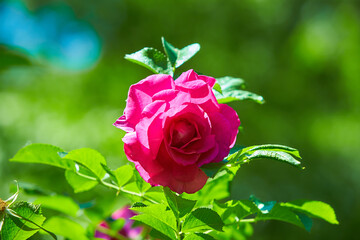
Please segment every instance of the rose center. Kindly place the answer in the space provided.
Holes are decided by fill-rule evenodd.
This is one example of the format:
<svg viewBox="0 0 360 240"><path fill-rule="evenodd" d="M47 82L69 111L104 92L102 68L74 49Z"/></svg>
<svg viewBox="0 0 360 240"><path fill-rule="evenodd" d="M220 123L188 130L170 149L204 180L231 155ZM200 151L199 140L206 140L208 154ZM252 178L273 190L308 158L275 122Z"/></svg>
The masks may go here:
<svg viewBox="0 0 360 240"><path fill-rule="evenodd" d="M197 132L195 126L188 121L186 120L181 120L174 123L174 124L172 128L171 137L171 146L179 148L183 146L189 142L196 136Z"/></svg>

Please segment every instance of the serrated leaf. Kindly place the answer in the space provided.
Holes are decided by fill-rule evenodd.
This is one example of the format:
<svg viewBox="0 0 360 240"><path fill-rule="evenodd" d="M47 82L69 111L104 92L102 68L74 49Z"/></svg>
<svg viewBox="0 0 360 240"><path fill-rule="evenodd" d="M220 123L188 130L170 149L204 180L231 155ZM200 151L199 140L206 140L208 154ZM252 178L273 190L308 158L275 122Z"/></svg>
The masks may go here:
<svg viewBox="0 0 360 240"><path fill-rule="evenodd" d="M39 227L29 222L19 218L15 217L10 214L6 214L1 232L1 239L6 240L21 240L26 239L30 237L39 231ZM40 206L31 204L26 202L18 202L13 205L12 210L17 214L41 226L44 221L45 217L41 213Z"/></svg>
<svg viewBox="0 0 360 240"><path fill-rule="evenodd" d="M173 74L172 70L171 65L166 56L161 52L153 48L150 48L146 47L134 53L125 55L125 59L138 64L147 68L155 73L162 74L168 74L172 75Z"/></svg>
<svg viewBox="0 0 360 240"><path fill-rule="evenodd" d="M213 237L207 234L201 233L192 233L190 234L185 236L184 240L216 240Z"/></svg>
<svg viewBox="0 0 360 240"><path fill-rule="evenodd" d="M214 211L208 208L198 208L190 213L185 220L183 226L182 231L186 233L187 232L193 232L201 230L213 230L222 231L224 224L222 220L218 214Z"/></svg>
<svg viewBox="0 0 360 240"><path fill-rule="evenodd" d="M229 222L238 221L248 216L259 212L259 210L257 207L252 201L248 200L240 200L236 201L234 200L230 200L230 201L223 203L217 202L219 201L214 201L214 210L220 215L223 220L224 221L229 220Z"/></svg>
<svg viewBox="0 0 360 240"><path fill-rule="evenodd" d="M167 206L163 204L152 204L145 207L132 207L131 210L137 211L142 213L144 213L140 215L149 215L164 223L171 228L176 231L177 227L176 220L170 209L167 209Z"/></svg>
<svg viewBox="0 0 360 240"><path fill-rule="evenodd" d="M121 187L128 183L130 181L134 174L134 168L130 165L125 165L120 167L114 171L113 172L117 180L118 186Z"/></svg>
<svg viewBox="0 0 360 240"><path fill-rule="evenodd" d="M161 221L158 219L146 214L141 214L133 217L130 219L135 220L141 222L145 224L171 239L172 239L176 240L177 238L174 230L167 225L167 224L162 221Z"/></svg>
<svg viewBox="0 0 360 240"><path fill-rule="evenodd" d="M239 78L232 77L228 76L224 76L226 77L216 78L216 83L220 86L221 90L226 92L228 91L241 89L245 89L245 82L243 79ZM221 91L220 93L222 93Z"/></svg>
<svg viewBox="0 0 360 240"><path fill-rule="evenodd" d="M339 223L336 218L335 212L331 206L325 203L320 201L306 200L296 200L289 202L285 203L281 203L281 206L289 208L295 211L303 213L311 217L319 218L328 222L332 224L339 224Z"/></svg>
<svg viewBox="0 0 360 240"><path fill-rule="evenodd" d="M203 188L199 191L193 194L189 194L183 193L182 196L188 199L197 200L196 206L205 206L210 204L214 200L220 200L230 196L230 184L233 178L235 177L236 173L240 167L240 165L236 165L234 166L225 168L223 171L217 172L214 178L209 178L207 182Z"/></svg>
<svg viewBox="0 0 360 240"><path fill-rule="evenodd" d="M56 216L54 216L45 222L44 227L50 231L53 232L58 235L65 237L66 239L77 240L88 240L85 229L78 223L75 222L67 218Z"/></svg>
<svg viewBox="0 0 360 240"><path fill-rule="evenodd" d="M287 222L293 224L302 228L304 228L304 226L300 219L298 215L293 212L288 208L284 207L277 203L272 208L270 212L265 214L258 214L256 218L255 219L256 221L265 220L277 220Z"/></svg>
<svg viewBox="0 0 360 240"><path fill-rule="evenodd" d="M138 192L142 195L144 195L146 191L150 189L151 187L151 185L149 183L145 182L145 181L140 175L138 171L134 171L133 173L134 173L135 182L138 189Z"/></svg>
<svg viewBox="0 0 360 240"><path fill-rule="evenodd" d="M162 43L166 54L172 66L172 67L177 68L194 56L200 49L200 45L197 43L192 44L185 47L181 49L175 48L173 45L166 41L164 37L162 37Z"/></svg>
<svg viewBox="0 0 360 240"><path fill-rule="evenodd" d="M55 210L64 213L69 216L76 217L79 210L80 209L78 204L77 204L69 197L58 195L55 195L51 196L42 196L37 198L34 202L34 204L41 204L42 208L46 208Z"/></svg>
<svg viewBox="0 0 360 240"><path fill-rule="evenodd" d="M165 235L171 239L177 239L176 236L177 227L176 220L171 210L167 210L166 206L162 204L152 204L146 207L132 207L131 210L137 211L142 213L131 218L131 219L139 221L155 229L161 233Z"/></svg>
<svg viewBox="0 0 360 240"><path fill-rule="evenodd" d="M219 103L227 103L240 100L251 100L256 102L262 104L265 102L262 96L256 94L242 89L246 88L245 87L245 83L243 79L237 78L226 76L227 77L217 78L217 84L218 84L213 90L214 94L217 99ZM219 90L219 86L220 88L222 90Z"/></svg>
<svg viewBox="0 0 360 240"><path fill-rule="evenodd" d="M234 90L226 91L222 90L222 94L218 93L219 92L214 92L214 94L218 102L218 103L223 104L241 100L251 100L261 104L265 103L265 101L263 97L257 94L244 90Z"/></svg>
<svg viewBox="0 0 360 240"><path fill-rule="evenodd" d="M37 144L31 144L19 150L16 154L10 161L17 162L34 163L38 163L50 165L65 169L74 169L74 164L72 160L66 159L61 158L58 153L60 152L64 152L64 150L58 147L52 145L46 144L41 144L35 143Z"/></svg>
<svg viewBox="0 0 360 240"><path fill-rule="evenodd" d="M80 148L82 149L78 149L70 151L65 157L65 159L68 159L76 162L84 166L89 170L97 177L101 179L105 176L106 172L101 165L102 164L106 165L106 161L104 157L97 151L93 149L87 148Z"/></svg>
<svg viewBox="0 0 360 240"><path fill-rule="evenodd" d="M193 209L196 203L196 201L186 199L179 196L174 193L167 187L165 187L164 190L165 195L167 202L169 206L173 212L176 218L181 218L183 217Z"/></svg>
<svg viewBox="0 0 360 240"><path fill-rule="evenodd" d="M277 151L260 150L256 150L251 154L247 156L247 158L248 160L259 159L265 158L274 160L287 163L293 166L300 167L301 169L301 163L289 154L285 152Z"/></svg>
<svg viewBox="0 0 360 240"><path fill-rule="evenodd" d="M93 180L82 177L76 174L74 171L66 170L65 173L65 177L67 181L71 186L74 190L75 194L76 193L87 191L95 187L98 183L96 180Z"/></svg>

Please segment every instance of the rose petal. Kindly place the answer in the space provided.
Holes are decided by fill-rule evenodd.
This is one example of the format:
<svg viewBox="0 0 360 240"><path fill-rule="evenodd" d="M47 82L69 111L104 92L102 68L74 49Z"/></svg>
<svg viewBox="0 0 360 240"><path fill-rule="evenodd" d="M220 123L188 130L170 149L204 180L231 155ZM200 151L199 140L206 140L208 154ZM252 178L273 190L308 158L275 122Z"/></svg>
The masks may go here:
<svg viewBox="0 0 360 240"><path fill-rule="evenodd" d="M162 74L158 74L150 76L136 84L135 84L130 87L127 102L126 107L124 111L124 115L117 120L114 124L117 127L126 131L132 130L133 132L136 125L141 119L141 113L146 106L152 102L152 96L157 93L165 89L174 89L174 82L171 76Z"/></svg>

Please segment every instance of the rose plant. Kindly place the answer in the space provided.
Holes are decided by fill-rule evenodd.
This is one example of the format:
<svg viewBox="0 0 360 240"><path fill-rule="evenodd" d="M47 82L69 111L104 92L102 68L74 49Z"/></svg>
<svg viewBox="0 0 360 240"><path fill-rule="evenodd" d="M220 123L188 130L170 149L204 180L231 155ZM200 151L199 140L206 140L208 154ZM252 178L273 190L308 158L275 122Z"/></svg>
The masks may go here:
<svg viewBox="0 0 360 240"><path fill-rule="evenodd" d="M243 79L228 77L216 78L198 74L193 70L187 70L175 78L175 71L198 52L200 48L200 44L192 44L179 50L162 38L165 54L153 48L145 48L132 54L126 55L126 59L150 69L154 74L132 85L129 90L127 102L123 115L113 124L127 133L123 138L125 155L131 163L113 170L109 168L104 157L95 150L87 148L76 149L68 152L58 147L46 144L30 144L19 150L10 161L17 162L46 164L64 169L66 179L76 193L88 191L99 185L115 190L116 196L128 198L131 208L126 207L114 213L109 221L102 220L104 216L90 207L85 207L66 195L53 194L31 187L33 191L29 191L29 184L19 186L26 192L37 192L35 203L59 213L46 220L42 214L39 205L33 205L26 202L14 203L16 197L11 198L12 202L0 200L0 231L2 240L15 239L26 239L42 229L41 233L49 233L55 240L59 235L69 239L131 239L135 238L187 240L206 239L245 239L252 234L252 223L269 220L278 220L287 222L310 231L313 218L321 219L333 224L338 224L334 211L328 204L319 201L305 200L296 200L288 202L262 201L253 196L243 200L230 200L230 184L240 167L256 159L269 159L283 162L301 169L300 155L297 149L281 145L269 144L246 147L235 144L240 124L238 113L226 103L248 100L262 104L265 100L260 96L246 90Z"/></svg>

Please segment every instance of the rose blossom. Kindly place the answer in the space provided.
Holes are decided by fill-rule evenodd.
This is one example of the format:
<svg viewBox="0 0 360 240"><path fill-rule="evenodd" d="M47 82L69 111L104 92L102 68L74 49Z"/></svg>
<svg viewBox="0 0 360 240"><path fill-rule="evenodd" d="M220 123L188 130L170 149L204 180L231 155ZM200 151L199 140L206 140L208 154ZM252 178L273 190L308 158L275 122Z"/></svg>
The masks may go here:
<svg viewBox="0 0 360 240"><path fill-rule="evenodd" d="M128 159L135 163L136 168L144 180L154 186L167 186L172 190L178 193L193 193L201 189L209 177L199 168L205 164L222 161L229 153L230 148L234 145L240 121L235 111L227 105L218 103L212 91L216 80L211 77L196 74L193 70L189 70L174 81L170 75L159 74L150 76L130 87L126 107L123 114L113 125L127 132L123 139L125 152Z"/></svg>
<svg viewBox="0 0 360 240"><path fill-rule="evenodd" d="M141 233L143 231L143 227L132 227L134 221L130 219L132 217L136 215L136 213L129 209L129 206L124 206L124 207L118 210L111 215L111 219L113 220L120 219L120 218L125 219L125 223L121 230L120 229L119 234L123 235L125 237L130 239L134 239L138 237ZM95 233L95 237L104 239L109 240L115 239L105 233L104 233L100 231L96 231ZM98 226L101 228L110 229L109 225L106 221L102 221Z"/></svg>

